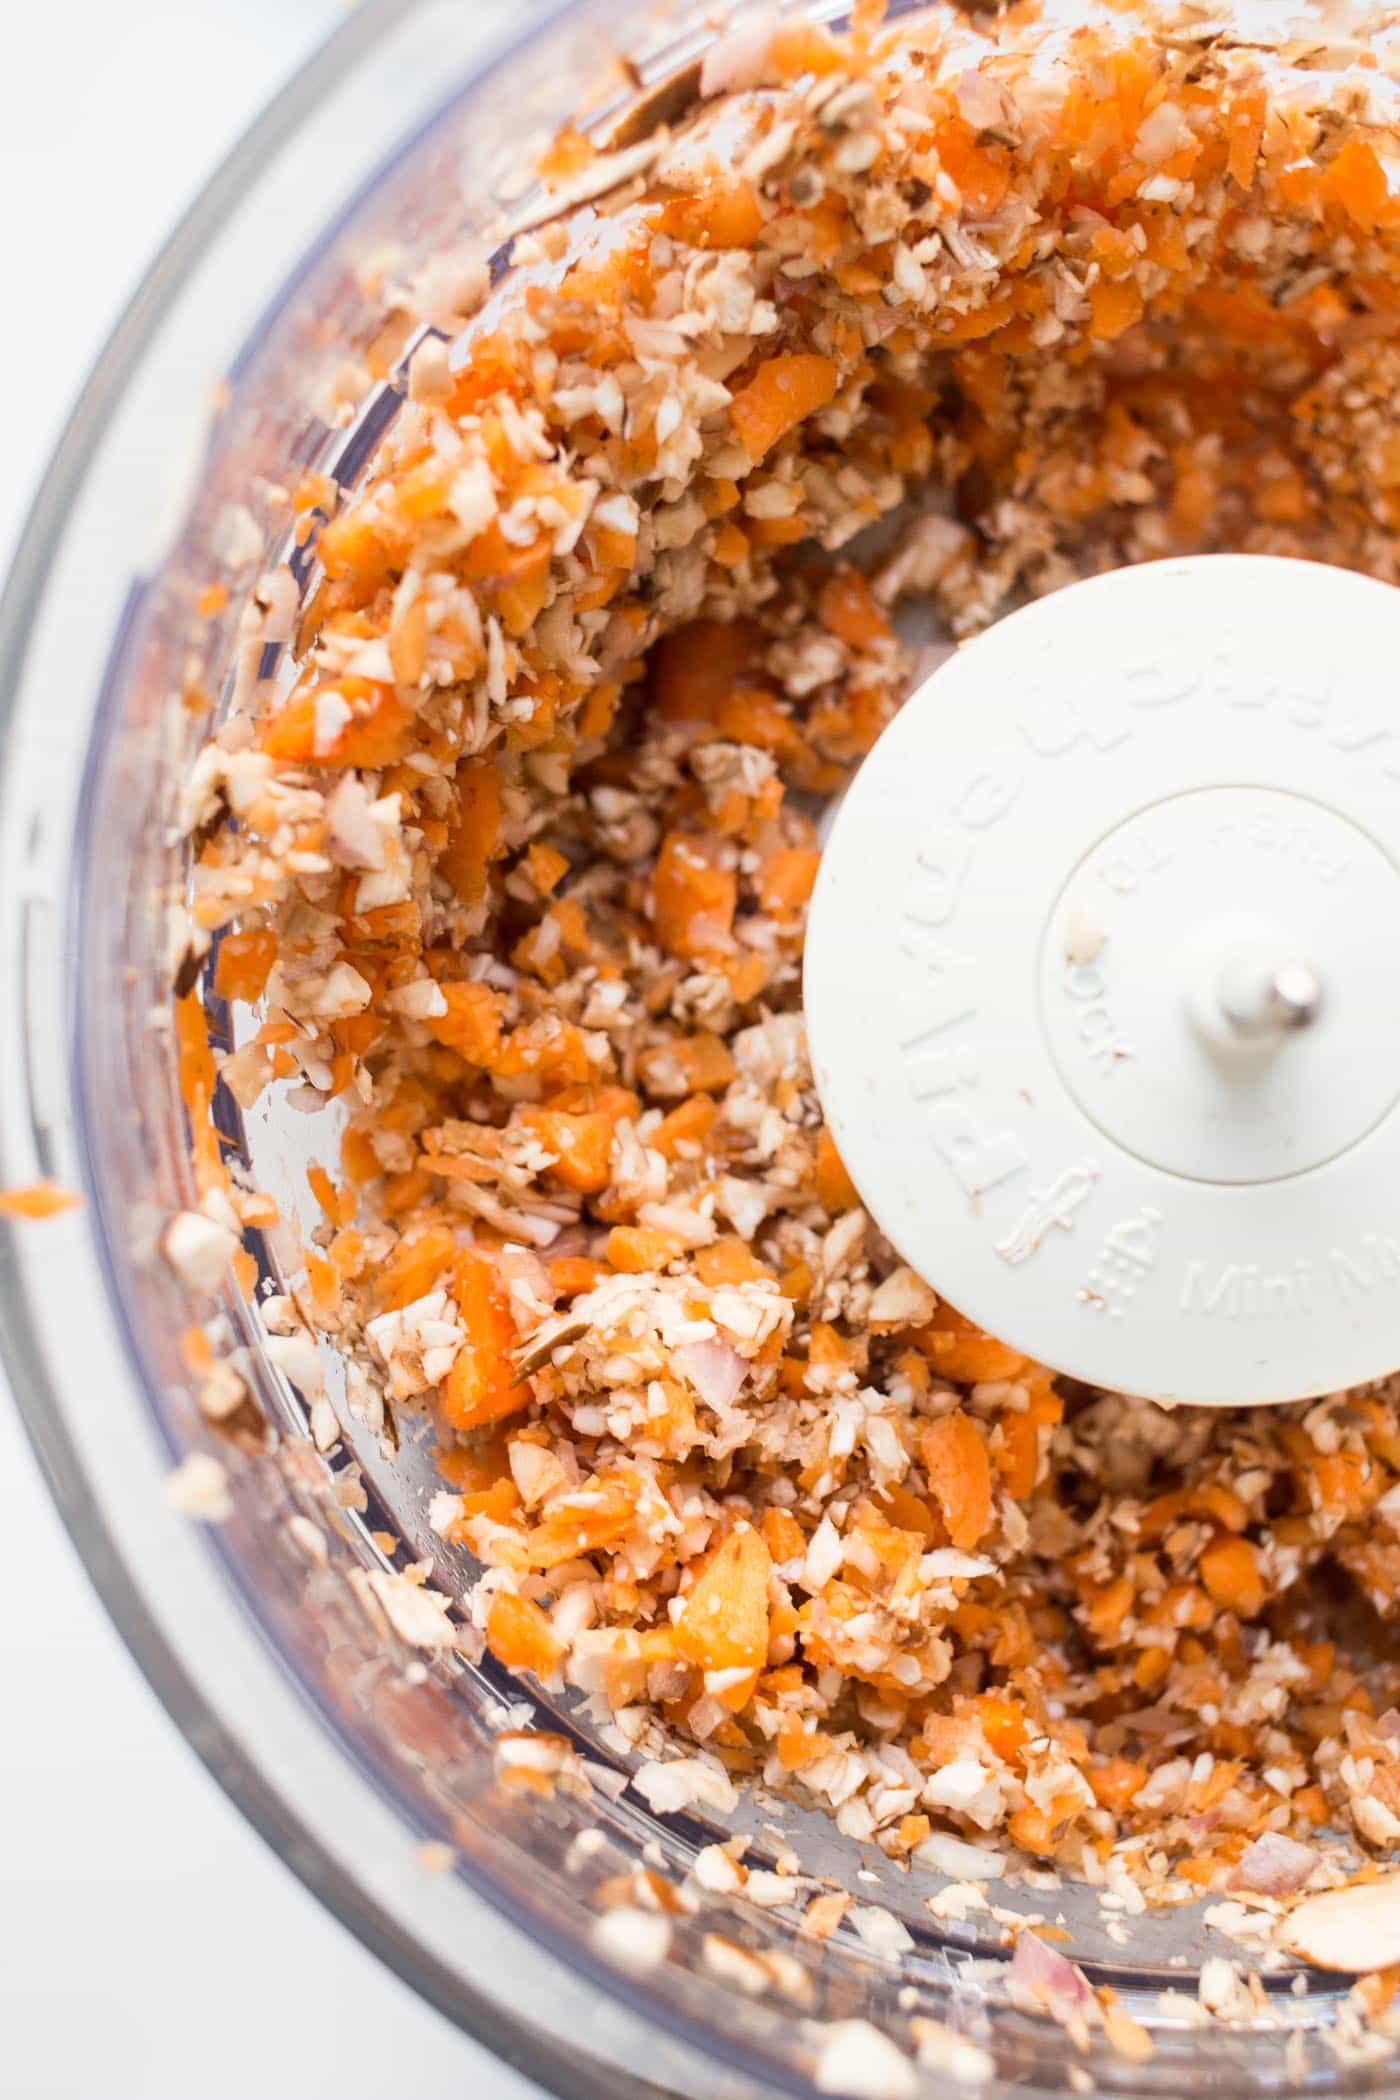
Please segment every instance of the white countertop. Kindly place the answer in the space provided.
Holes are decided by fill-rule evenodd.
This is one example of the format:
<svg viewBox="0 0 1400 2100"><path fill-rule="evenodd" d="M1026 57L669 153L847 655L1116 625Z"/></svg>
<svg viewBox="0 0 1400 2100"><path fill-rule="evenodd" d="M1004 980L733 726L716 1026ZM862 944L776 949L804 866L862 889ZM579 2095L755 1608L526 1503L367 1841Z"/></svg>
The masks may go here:
<svg viewBox="0 0 1400 2100"><path fill-rule="evenodd" d="M3 1555L15 1606L0 1612L0 1889L0 2095L32 2100L384 2100L403 2091L486 2100L530 2100L535 2090L478 2049L396 1980L314 1901L249 1830L175 1730L119 1641L74 1554L0 1380L0 1477L7 1487ZM6 251L6 326L0 330L0 387L9 405L6 470L0 481L0 570L68 406L133 282L191 193L271 91L340 15L334 0L69 0L16 7L6 19L6 73L24 89L8 96L0 136L0 223Z"/></svg>

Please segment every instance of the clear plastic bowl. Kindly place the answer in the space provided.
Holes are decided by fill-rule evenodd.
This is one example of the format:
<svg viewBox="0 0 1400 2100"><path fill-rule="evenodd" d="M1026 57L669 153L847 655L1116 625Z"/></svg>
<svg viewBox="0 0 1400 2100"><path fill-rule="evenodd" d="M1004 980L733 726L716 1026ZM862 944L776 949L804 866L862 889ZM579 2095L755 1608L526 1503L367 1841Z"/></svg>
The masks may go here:
<svg viewBox="0 0 1400 2100"><path fill-rule="evenodd" d="M561 2095L810 2091L834 2021L868 2020L904 2051L904 2065L857 2048L868 2092L960 2090L945 2051L916 2061L920 2020L947 2022L993 2055L993 2092L1082 2090L1163 2094L1394 2090L1386 2068L1341 2061L1324 2039L1341 1986L1280 1976L1258 2021L1204 2029L1160 1994L1194 1987L1212 1940L1196 1914L1135 1921L1130 1946L1118 1945L1087 1892L1049 1897L1074 1953L1153 2030L1156 2055L1136 2064L1012 2006L996 1926L938 1928L923 1904L938 1880L845 1842L824 1819L785 1812L782 1827L809 1871L827 1873L904 1919L913 1949L882 1957L845 1924L824 1947L796 1933L793 1917L711 1899L661 1932L601 1918L604 1884L644 1863L675 1883L718 1824L649 1814L615 1753L492 1666L428 1664L373 1625L350 1577L386 1564L373 1530L450 1566L425 1521L426 1462L389 1468L355 1428L330 1462L315 1454L300 1402L268 1359L245 1306L227 1305L271 1442L214 1443L197 1410L182 1337L199 1315L157 1251L163 1223L192 1193L170 1013L167 902L181 878L171 800L207 718L181 697L222 688L240 597L282 530L264 494L315 461L352 480L393 401L385 390L351 434L332 437L311 406L335 363L375 325L363 278L388 244L420 254L497 216L564 119L610 122L636 93L617 61L625 54L645 88L683 72L725 8L575 0L521 9L476 0L370 0L282 93L208 185L133 298L67 427L28 525L0 612L0 915L5 991L0 1089L0 1182L51 1177L87 1192L86 1206L0 1246L3 1355L57 1500L117 1624L188 1739L269 1843L333 1911L429 2000L510 2061ZM501 1780L498 1738L521 1727L566 1737L593 1762L595 1785L543 1794ZM309 1143L306 1119L275 1111L227 1133L290 1204ZM232 1516L197 1526L168 1506L165 1477L189 1448L216 1448L231 1472ZM336 1503L335 1475L353 1455L369 1488L364 1512ZM236 583L227 613L200 621L195 594L221 571ZM772 1855L771 1807L740 1810L756 1863Z"/></svg>

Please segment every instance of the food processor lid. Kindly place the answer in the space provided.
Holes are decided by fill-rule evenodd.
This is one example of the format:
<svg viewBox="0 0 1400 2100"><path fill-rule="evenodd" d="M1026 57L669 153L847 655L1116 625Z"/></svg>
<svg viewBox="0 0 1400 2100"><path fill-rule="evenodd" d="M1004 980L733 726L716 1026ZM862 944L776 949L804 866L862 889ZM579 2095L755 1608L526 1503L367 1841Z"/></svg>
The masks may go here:
<svg viewBox="0 0 1400 2100"><path fill-rule="evenodd" d="M1303 1398L1381 1377L1400 1360L1400 722L1400 590L1347 571L1270 557L1217 555L1119 569L1030 604L957 653L909 699L866 761L836 815L812 905L804 990L816 1083L835 1141L868 1209L902 1256L960 1310L1030 1356L1083 1381L1169 1402L1241 1406Z"/></svg>

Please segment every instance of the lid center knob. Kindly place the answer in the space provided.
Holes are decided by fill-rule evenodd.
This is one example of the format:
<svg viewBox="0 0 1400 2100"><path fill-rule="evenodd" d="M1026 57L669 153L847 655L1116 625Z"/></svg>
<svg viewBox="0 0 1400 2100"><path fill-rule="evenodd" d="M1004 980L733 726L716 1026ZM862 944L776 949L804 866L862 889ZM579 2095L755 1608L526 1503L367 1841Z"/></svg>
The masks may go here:
<svg viewBox="0 0 1400 2100"><path fill-rule="evenodd" d="M1277 1047L1284 1039L1312 1026L1318 1019L1325 1004L1322 983L1312 964L1300 958L1280 962L1275 956L1237 949L1226 958L1216 980L1214 1004L1227 1035L1237 1044Z"/></svg>

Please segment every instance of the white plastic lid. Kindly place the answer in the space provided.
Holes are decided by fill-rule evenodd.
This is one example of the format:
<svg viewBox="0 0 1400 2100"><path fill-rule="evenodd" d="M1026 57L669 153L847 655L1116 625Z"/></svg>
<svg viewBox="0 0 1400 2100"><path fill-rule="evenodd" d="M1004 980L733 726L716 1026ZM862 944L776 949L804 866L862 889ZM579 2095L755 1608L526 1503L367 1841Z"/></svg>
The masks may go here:
<svg viewBox="0 0 1400 2100"><path fill-rule="evenodd" d="M1233 1406L1296 1399L1368 1381L1400 1364L1400 590L1345 571L1264 557L1213 556L1121 569L1029 605L956 654L911 698L868 758L837 812L813 901L806 960L806 1011L817 1085L836 1143L868 1209L903 1257L964 1314L1037 1359L1087 1382L1169 1401Z"/></svg>

